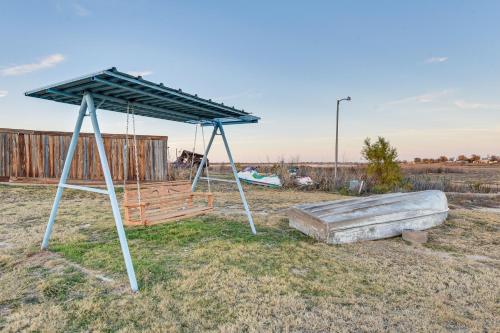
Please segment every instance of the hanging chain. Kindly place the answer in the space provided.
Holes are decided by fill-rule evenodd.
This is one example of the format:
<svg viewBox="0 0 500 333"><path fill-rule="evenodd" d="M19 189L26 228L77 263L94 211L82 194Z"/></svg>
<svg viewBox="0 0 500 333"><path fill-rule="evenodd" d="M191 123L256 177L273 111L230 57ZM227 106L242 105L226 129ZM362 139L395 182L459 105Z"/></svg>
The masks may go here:
<svg viewBox="0 0 500 333"><path fill-rule="evenodd" d="M139 169L138 157L137 142L136 134L135 121L135 112L133 106L132 107L132 119L133 135L134 155L135 162L136 182L137 186L138 202L140 206L141 204L141 199ZM141 223L142 221L142 214L141 216Z"/></svg>
<svg viewBox="0 0 500 333"><path fill-rule="evenodd" d="M204 168L205 167L206 174L208 185L208 192L211 193L211 189L209 173L208 164L208 156L204 156L204 158L206 158L205 164ZM203 126L201 126L203 143L203 150L206 155L206 149L204 131Z"/></svg>
<svg viewBox="0 0 500 333"><path fill-rule="evenodd" d="M105 97L98 105L96 108L96 110L100 108L106 101Z"/></svg>
<svg viewBox="0 0 500 333"><path fill-rule="evenodd" d="M189 181L191 181L192 177L194 162L194 157L196 145L197 137L198 124L196 124L195 127L195 135L193 148L191 156L191 165L190 170Z"/></svg>
<svg viewBox="0 0 500 333"><path fill-rule="evenodd" d="M126 131L125 144L123 156L124 172L123 183L124 189L125 191L126 183L127 179L128 181L128 155L129 135L129 123L130 107L130 103L127 103L127 107L126 126Z"/></svg>

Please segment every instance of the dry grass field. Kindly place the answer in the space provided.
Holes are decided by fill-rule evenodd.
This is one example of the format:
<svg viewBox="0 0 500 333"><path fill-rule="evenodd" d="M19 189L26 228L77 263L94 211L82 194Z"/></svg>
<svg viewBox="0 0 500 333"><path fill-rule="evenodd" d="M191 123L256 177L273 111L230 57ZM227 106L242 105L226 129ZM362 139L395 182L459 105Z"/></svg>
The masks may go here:
<svg viewBox="0 0 500 333"><path fill-rule="evenodd" d="M442 163L422 163L416 164L400 163L404 183L403 190L421 190L436 189L448 192L500 193L500 164L492 164L488 165L476 164ZM343 163L339 166L337 183L333 183L333 168L332 164L296 163L282 163L264 163L258 164L242 163L238 169L248 165L257 167L259 171L278 174L284 183L285 187L291 188L295 187L288 171L292 167L297 168L299 175L311 177L315 184L307 189L329 191L339 191L346 187L348 182L353 179L365 181L364 192L373 192L374 183L366 178L366 164ZM228 174L230 169L228 164L211 164L212 172L220 172Z"/></svg>
<svg viewBox="0 0 500 333"><path fill-rule="evenodd" d="M0 330L7 332L30 331L51 332L60 331L181 332L204 331L229 332L260 332L264 331L307 332L353 331L500 332L500 214L493 209L463 207L463 198L451 198L452 209L445 224L430 231L430 241L423 246L414 246L398 238L335 246L319 243L288 227L284 209L295 203L340 198L335 194L247 187L248 198L256 220L258 235L252 236L242 213L238 193L228 188L215 188L217 211L212 215L146 228L127 228L127 235L141 290L137 295L130 292L109 205L100 195L67 190L64 196L49 251L41 252L39 247L55 192L54 186L20 186L0 185ZM500 206L499 197L491 196L489 206Z"/></svg>
<svg viewBox="0 0 500 333"><path fill-rule="evenodd" d="M447 191L488 193L486 192L496 193L500 192L500 164L488 165L480 165L470 164L466 165L443 163L436 163L432 164L402 164L402 170L404 175L414 186L414 190L421 190L431 188L441 189Z"/></svg>

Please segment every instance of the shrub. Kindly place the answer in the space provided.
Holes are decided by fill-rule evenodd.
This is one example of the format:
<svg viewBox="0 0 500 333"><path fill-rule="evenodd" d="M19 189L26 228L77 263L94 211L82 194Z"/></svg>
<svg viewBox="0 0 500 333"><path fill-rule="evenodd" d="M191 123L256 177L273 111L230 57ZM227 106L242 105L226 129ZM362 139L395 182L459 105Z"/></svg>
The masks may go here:
<svg viewBox="0 0 500 333"><path fill-rule="evenodd" d="M470 162L475 161L479 161L481 158L481 156L476 154L471 154L473 155L469 158Z"/></svg>
<svg viewBox="0 0 500 333"><path fill-rule="evenodd" d="M379 192L387 192L401 185L402 177L400 167L396 160L398 155L396 148L390 146L390 143L382 137L378 137L378 140L372 144L370 139L366 138L364 142L364 146L362 150L362 155L369 163L367 169L367 175L375 181L374 191Z"/></svg>

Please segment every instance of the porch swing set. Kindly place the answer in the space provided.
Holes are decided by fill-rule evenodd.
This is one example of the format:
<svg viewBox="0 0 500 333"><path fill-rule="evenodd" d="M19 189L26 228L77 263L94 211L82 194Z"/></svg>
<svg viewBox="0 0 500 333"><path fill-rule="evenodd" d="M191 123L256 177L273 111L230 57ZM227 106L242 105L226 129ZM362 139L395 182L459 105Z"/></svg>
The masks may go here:
<svg viewBox="0 0 500 333"><path fill-rule="evenodd" d="M123 203L124 213L124 224L129 226L140 225L146 226L178 220L205 214L213 210L213 195L211 191L210 181L208 167L205 168L207 174L208 188L208 192L193 192L191 189L191 182L194 163L194 159L192 159L191 164L189 180L169 181L158 182L150 185L141 185L140 180L138 161L137 144L135 128L135 114L133 106L129 105L127 109L126 136L124 151L124 174L128 176L128 157L129 137L129 124L130 114L132 118L133 142L133 156L134 160L136 184L132 185L127 185L126 177L124 177L123 185L124 189L124 199ZM198 130L198 126L196 123L193 150L193 155L195 151ZM196 205L194 205L194 197L206 199L206 204L200 204L198 200ZM203 149L206 150L203 127L201 127L203 140Z"/></svg>
<svg viewBox="0 0 500 333"><path fill-rule="evenodd" d="M111 174L107 159L96 113L97 109L127 113L127 136L124 154L128 154L128 139L129 117L132 116L135 173L136 185L126 184L126 175L124 179L124 199L123 206L126 225L151 225L205 214L213 209L213 195L210 190L210 180L219 180L210 178L206 167L206 177L201 177L211 148L216 135L221 135L234 176L252 233L256 234L255 228L250 210L240 183L224 129L226 125L257 123L260 118L244 111L208 100L171 88L120 72L114 67L109 69L27 92L25 95L80 106L71 141L68 149L53 205L41 247L47 249L64 188L87 191L108 195L110 202L130 284L132 291L138 291L138 286ZM191 183L191 171L189 181L170 181L140 186L135 127L135 115L187 123L201 126L204 146L204 156ZM103 171L106 189L67 184L71 164L83 121L85 116L89 116L91 121ZM195 192L199 179L206 179L208 183L208 192ZM214 127L206 148L202 129L207 126ZM195 198L206 198L206 204L194 206ZM124 158L124 172L128 176L128 158ZM195 146L197 133L197 126L195 132Z"/></svg>

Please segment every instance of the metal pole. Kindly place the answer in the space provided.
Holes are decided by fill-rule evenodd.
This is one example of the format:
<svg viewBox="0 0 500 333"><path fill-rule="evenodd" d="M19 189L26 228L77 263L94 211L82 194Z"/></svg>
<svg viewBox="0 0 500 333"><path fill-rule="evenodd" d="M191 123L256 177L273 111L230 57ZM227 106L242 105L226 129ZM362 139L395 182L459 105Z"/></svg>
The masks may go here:
<svg viewBox="0 0 500 333"><path fill-rule="evenodd" d="M203 168L207 160L209 151L210 151L213 141L217 132L218 125L214 123L214 128L210 139L208 145L205 150L203 158L199 166L196 174L194 179L192 183L192 192L194 192L196 188L199 179L202 173Z"/></svg>
<svg viewBox="0 0 500 333"><path fill-rule="evenodd" d="M56 195L51 212L44 236L41 247L41 249L47 249L53 226L57 214L60 201L61 200L64 188L63 185L65 185L70 171L71 164L81 128L87 107L87 102L83 97L80 108L78 116L73 133L64 164Z"/></svg>
<svg viewBox="0 0 500 333"><path fill-rule="evenodd" d="M114 218L125 263L131 287L134 292L138 291L138 287L134 269L128 246L127 240L122 221L120 212L108 163L106 156L106 154L101 135L92 96L86 93L85 98L87 102L89 112L94 132L96 142L107 188L112 208Z"/></svg>
<svg viewBox="0 0 500 333"><path fill-rule="evenodd" d="M246 212L251 229L253 234L256 234L256 231L251 213L241 184L238 176L237 172L227 140L221 123L219 121L218 126L225 146L235 179L240 195L244 207Z"/></svg>
<svg viewBox="0 0 500 333"><path fill-rule="evenodd" d="M339 108L340 100L337 100L336 120L336 130L335 149L335 159L334 176L335 184L336 186L337 177L338 151L338 132L339 114Z"/></svg>

